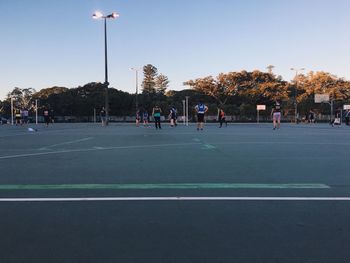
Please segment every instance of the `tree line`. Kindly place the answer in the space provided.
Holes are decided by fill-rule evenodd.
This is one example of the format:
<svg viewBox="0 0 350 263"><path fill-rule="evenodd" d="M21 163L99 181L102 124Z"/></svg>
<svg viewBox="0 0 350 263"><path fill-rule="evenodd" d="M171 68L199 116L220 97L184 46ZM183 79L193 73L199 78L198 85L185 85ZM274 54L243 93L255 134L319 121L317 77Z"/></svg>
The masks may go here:
<svg viewBox="0 0 350 263"><path fill-rule="evenodd" d="M271 106L276 99L282 102L284 115L293 115L296 106L300 115L306 114L311 109L317 113L324 114L329 114L329 106L325 104L314 104L314 94L329 94L334 103L336 108L350 102L350 82L326 72L311 72L295 76L294 80L288 82L270 72L254 71L250 72L246 71L222 73L215 77L210 76L184 81L185 90L176 91L169 89L170 81L166 75L159 73L155 66L148 64L143 67L142 93L136 95L121 91L112 87L108 89L110 108L110 116L135 116L136 100L140 110L150 112L155 105L159 105L165 113L172 106L176 107L180 114L185 96L190 96L190 109L193 109L200 99L209 106L209 114L215 115L219 107L225 110L227 115L240 116L240 120L251 119L256 116L256 104ZM99 112L104 105L105 95L105 87L103 83L92 82L75 88L53 87L43 89L37 92L34 88L23 88L15 87L0 104L0 114L8 118L11 114L11 97L15 108L25 108L33 112L35 108L35 101L38 100L39 112L45 109L53 109L56 116L92 116L94 109ZM267 111L263 113L267 116L269 112ZM190 114L195 114L190 110Z"/></svg>

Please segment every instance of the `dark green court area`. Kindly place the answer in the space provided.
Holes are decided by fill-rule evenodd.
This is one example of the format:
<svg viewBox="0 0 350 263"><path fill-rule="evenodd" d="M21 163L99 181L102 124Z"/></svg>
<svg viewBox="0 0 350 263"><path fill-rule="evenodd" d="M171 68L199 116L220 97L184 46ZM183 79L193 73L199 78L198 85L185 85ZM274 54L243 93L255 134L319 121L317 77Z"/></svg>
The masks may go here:
<svg viewBox="0 0 350 263"><path fill-rule="evenodd" d="M350 257L348 246L350 242L350 161L349 156L350 126L332 127L326 124L306 125L283 124L280 130L272 130L272 124L234 124L221 128L214 124L208 124L203 131L197 131L193 124L188 127L180 124L174 129L164 122L162 130L157 130L153 127L136 127L131 124L112 124L106 128L96 124L55 124L51 126L0 126L0 248L0 262L150 262L154 263L173 262L236 262L282 262L348 262ZM35 132L28 131L29 127L39 129Z"/></svg>

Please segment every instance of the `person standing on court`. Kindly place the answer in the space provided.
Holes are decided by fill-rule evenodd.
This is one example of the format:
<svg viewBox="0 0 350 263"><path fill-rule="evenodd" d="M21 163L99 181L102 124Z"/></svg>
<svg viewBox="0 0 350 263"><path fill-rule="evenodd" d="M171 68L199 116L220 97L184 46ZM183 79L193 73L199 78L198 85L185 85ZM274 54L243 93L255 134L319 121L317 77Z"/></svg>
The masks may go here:
<svg viewBox="0 0 350 263"><path fill-rule="evenodd" d="M345 117L346 125L350 125L350 109L348 110L347 111L345 115Z"/></svg>
<svg viewBox="0 0 350 263"><path fill-rule="evenodd" d="M136 112L136 127L139 127L140 122L141 118L140 112L138 109Z"/></svg>
<svg viewBox="0 0 350 263"><path fill-rule="evenodd" d="M22 115L22 124L28 124L28 120L29 112L27 109L23 109L21 113Z"/></svg>
<svg viewBox="0 0 350 263"><path fill-rule="evenodd" d="M273 106L271 113L271 115L273 119L273 130L278 129L280 128L281 112L281 107L280 103L276 100L274 105Z"/></svg>
<svg viewBox="0 0 350 263"><path fill-rule="evenodd" d="M148 127L148 123L149 115L146 109L143 113L143 123L144 127Z"/></svg>
<svg viewBox="0 0 350 263"><path fill-rule="evenodd" d="M46 107L43 112L44 117L44 121L47 128L48 127L50 122L50 116L49 111Z"/></svg>
<svg viewBox="0 0 350 263"><path fill-rule="evenodd" d="M173 107L175 106L171 107L169 116L170 118L170 123L171 127L177 126L176 120L177 118L177 111L175 107Z"/></svg>
<svg viewBox="0 0 350 263"><path fill-rule="evenodd" d="M106 126L106 112L104 107L103 106L100 112L101 122L102 126Z"/></svg>
<svg viewBox="0 0 350 263"><path fill-rule="evenodd" d="M15 122L16 126L20 124L22 124L21 117L21 110L18 108L14 110L15 114Z"/></svg>
<svg viewBox="0 0 350 263"><path fill-rule="evenodd" d="M195 108L197 115L197 129L199 132L199 129L203 130L204 124L204 116L207 111L208 111L208 107L205 105L204 105L202 101L199 101L199 104L195 106Z"/></svg>
<svg viewBox="0 0 350 263"><path fill-rule="evenodd" d="M160 107L157 105L153 108L152 112L153 118L154 116L155 125L156 129L161 129L161 125L160 120L162 111Z"/></svg>
<svg viewBox="0 0 350 263"><path fill-rule="evenodd" d="M225 123L226 127L227 127L226 117L225 116L225 111L224 113L223 109L219 109L218 119L219 119L220 124L219 128L221 128L223 123Z"/></svg>

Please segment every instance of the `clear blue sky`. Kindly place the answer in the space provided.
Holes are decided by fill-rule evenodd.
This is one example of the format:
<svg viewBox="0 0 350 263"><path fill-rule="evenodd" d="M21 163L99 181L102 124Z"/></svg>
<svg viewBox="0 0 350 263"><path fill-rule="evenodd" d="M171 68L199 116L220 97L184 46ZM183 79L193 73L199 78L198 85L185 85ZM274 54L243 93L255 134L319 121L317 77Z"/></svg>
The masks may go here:
<svg viewBox="0 0 350 263"><path fill-rule="evenodd" d="M120 13L120 19L108 21L109 51L109 79L111 86L129 92L135 92L135 76L128 68L152 64L158 68L159 72L169 77L170 89L179 90L183 89L182 83L190 79L212 75L224 72L256 69L265 71L268 64L275 65L274 73L289 81L294 74L289 68L294 67L304 67L309 71L327 71L350 80L350 1L344 0L146 0L0 0L1 19L0 24L0 100L15 87L40 89L55 86L75 87L91 82L104 82L104 58L103 21L92 20L91 15L97 9L106 14L113 11Z"/></svg>

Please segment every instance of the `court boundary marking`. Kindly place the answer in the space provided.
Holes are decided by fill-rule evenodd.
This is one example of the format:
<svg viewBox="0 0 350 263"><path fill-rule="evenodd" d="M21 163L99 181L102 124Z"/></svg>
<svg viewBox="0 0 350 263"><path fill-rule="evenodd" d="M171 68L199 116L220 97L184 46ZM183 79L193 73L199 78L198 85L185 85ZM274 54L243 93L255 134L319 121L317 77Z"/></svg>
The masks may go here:
<svg viewBox="0 0 350 263"><path fill-rule="evenodd" d="M14 155L0 156L0 160L7 159L11 159L25 157L39 156L56 154L67 153L81 152L98 151L108 150L123 149L131 149L148 148L163 147L180 146L201 145L203 144L201 143L180 143L178 144L164 144L142 145L125 146L105 147L97 147L82 149L60 150L47 152L33 153L22 154Z"/></svg>
<svg viewBox="0 0 350 263"><path fill-rule="evenodd" d="M92 137L88 137L84 138L75 140L69 141L64 142L55 144L42 147L37 150L49 150L50 148L64 145L68 145L77 143L86 141L91 140L94 138Z"/></svg>
<svg viewBox="0 0 350 263"><path fill-rule="evenodd" d="M279 201L277 202L286 201L304 201L302 202L311 201L331 201L335 202L344 201L350 201L350 197L199 197L174 197L168 196L170 197L82 197L48 198L0 198L0 203L13 202L78 202L98 202L109 201L120 202L125 201L129 202L142 201L257 201L270 202Z"/></svg>

